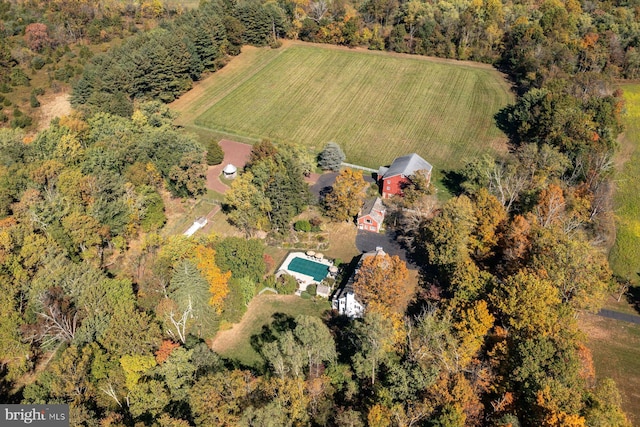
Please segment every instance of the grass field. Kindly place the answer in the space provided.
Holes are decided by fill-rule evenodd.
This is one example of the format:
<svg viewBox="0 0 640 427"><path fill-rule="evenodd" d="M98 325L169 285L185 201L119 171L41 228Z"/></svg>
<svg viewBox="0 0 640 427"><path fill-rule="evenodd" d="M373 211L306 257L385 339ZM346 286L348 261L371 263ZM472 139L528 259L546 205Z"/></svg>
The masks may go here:
<svg viewBox="0 0 640 427"><path fill-rule="evenodd" d="M636 285L640 285L640 235L640 178L640 126L640 84L623 85L626 111L625 118L626 131L621 143L621 148L616 162L619 166L615 178L616 187L615 204L615 211L617 223L617 232L615 244L610 253L609 261L614 273L624 278L628 278Z"/></svg>
<svg viewBox="0 0 640 427"><path fill-rule="evenodd" d="M496 71L485 65L437 60L421 57L325 47L294 42L286 44L282 49L247 49L224 68L200 84L183 100L178 100L172 107L182 114L178 123L194 131L208 129L218 134L253 141L263 138L301 143L317 152L329 141L336 141L343 147L349 162L375 168L390 163L396 156L417 152L440 170L456 168L481 153L504 150L505 137L494 125L493 114L513 99L508 85Z"/></svg>
<svg viewBox="0 0 640 427"><path fill-rule="evenodd" d="M581 328L588 336L587 345L592 352L595 367L598 378L610 377L615 380L623 398L623 409L634 426L640 425L640 326L616 320L608 319L585 313L581 315L580 322Z"/></svg>
<svg viewBox="0 0 640 427"><path fill-rule="evenodd" d="M250 304L240 323L234 325L232 329L219 332L213 341L212 348L224 357L235 360L246 366L261 368L263 364L263 359L255 350L251 344L252 337L261 334L264 327L268 327L272 322L276 314L283 314L287 316L294 317L301 314L320 317L327 310L331 308L327 300L321 301L306 300L296 296L262 294L254 298Z"/></svg>

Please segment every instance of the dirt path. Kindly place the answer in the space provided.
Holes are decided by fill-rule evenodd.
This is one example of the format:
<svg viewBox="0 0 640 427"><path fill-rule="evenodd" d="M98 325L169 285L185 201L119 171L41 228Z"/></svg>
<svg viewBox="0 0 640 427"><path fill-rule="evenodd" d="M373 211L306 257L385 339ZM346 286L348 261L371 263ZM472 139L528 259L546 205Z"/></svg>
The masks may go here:
<svg viewBox="0 0 640 427"><path fill-rule="evenodd" d="M294 295L266 295L264 294L253 298L248 307L246 312L239 323L235 324L228 330L218 332L211 343L211 348L217 352L223 352L228 349L236 346L238 342L244 338L256 320L262 313L261 307L266 303L273 301L291 302L300 298Z"/></svg>
<svg viewBox="0 0 640 427"><path fill-rule="evenodd" d="M224 139L219 142L219 143L224 152L224 159L221 164L214 166L209 166L207 173L207 181L206 186L207 188L217 192L223 194L227 191L229 187L220 181L219 177L226 165L232 164L238 168L238 170L242 170L247 162L251 153L252 145L246 144Z"/></svg>
<svg viewBox="0 0 640 427"><path fill-rule="evenodd" d="M50 121L56 117L59 117L70 114L72 110L69 98L69 93L62 93L42 96L40 100L41 104L37 117L38 125L38 131L42 130L49 127Z"/></svg>

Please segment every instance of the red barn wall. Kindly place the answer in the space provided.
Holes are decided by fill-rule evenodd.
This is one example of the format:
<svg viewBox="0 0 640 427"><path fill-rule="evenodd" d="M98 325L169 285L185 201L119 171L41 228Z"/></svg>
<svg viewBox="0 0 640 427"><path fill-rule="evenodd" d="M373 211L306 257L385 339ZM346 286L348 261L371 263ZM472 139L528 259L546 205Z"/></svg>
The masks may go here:
<svg viewBox="0 0 640 427"><path fill-rule="evenodd" d="M383 198L388 198L394 195L402 195L402 187L410 183L410 179L400 176L402 175L397 175L392 177L383 179L381 184L382 188L382 194Z"/></svg>

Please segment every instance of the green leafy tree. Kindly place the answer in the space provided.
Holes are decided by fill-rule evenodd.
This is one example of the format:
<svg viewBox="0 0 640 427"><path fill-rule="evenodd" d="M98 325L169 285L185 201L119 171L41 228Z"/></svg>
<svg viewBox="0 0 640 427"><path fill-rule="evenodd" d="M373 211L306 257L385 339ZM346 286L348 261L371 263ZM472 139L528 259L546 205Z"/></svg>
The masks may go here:
<svg viewBox="0 0 640 427"><path fill-rule="evenodd" d="M573 307L579 309L599 310L604 300L604 296L608 290L611 277L611 273L606 259L604 255L591 246L580 234L567 235L555 229L540 229L533 240L531 268L542 277L550 279L557 289L563 302L568 303Z"/></svg>
<svg viewBox="0 0 640 427"><path fill-rule="evenodd" d="M193 384L195 377L196 366L193 365L191 359L193 354L193 350L187 350L183 347L179 347L173 351L165 361L158 367L158 371L164 378L164 382L170 393L171 399L176 401L185 400L188 396L188 392Z"/></svg>
<svg viewBox="0 0 640 427"><path fill-rule="evenodd" d="M154 319L149 315L145 313L141 313L135 310L131 311L117 310L111 317L105 332L99 339L100 343L114 356L135 355L151 354L160 344L161 340L161 334L160 329Z"/></svg>
<svg viewBox="0 0 640 427"><path fill-rule="evenodd" d="M467 196L461 196L450 200L444 204L439 214L425 224L421 232L419 239L425 247L429 263L439 268L441 273L446 275L455 270L456 266L468 259L470 254L470 245L471 237L476 225L476 219L473 204Z"/></svg>
<svg viewBox="0 0 640 427"><path fill-rule="evenodd" d="M246 239L235 237L228 237L222 239L215 243L216 255L216 262L223 272L231 271L233 277L238 278L246 277L256 282L261 281L266 271L266 267L263 256L265 248L263 242L258 239Z"/></svg>
<svg viewBox="0 0 640 427"><path fill-rule="evenodd" d="M253 182L254 178L252 172L246 172L232 182L230 190L225 193L225 203L230 209L229 216L229 220L235 225L249 235L253 234L255 231L268 229L269 218L272 208L269 198L265 196Z"/></svg>
<svg viewBox="0 0 640 427"><path fill-rule="evenodd" d="M178 164L171 167L168 177L171 188L179 195L184 196L192 196L202 194L206 189L205 181L206 173L206 168L201 153L193 152L183 155Z"/></svg>
<svg viewBox="0 0 640 427"><path fill-rule="evenodd" d="M150 379L150 380L142 382L133 387L128 395L129 407L130 414L135 417L139 417L147 414L152 418L158 417L170 400L169 394L161 381Z"/></svg>
<svg viewBox="0 0 640 427"><path fill-rule="evenodd" d="M352 355L352 364L357 375L362 378L368 378L373 386L378 378L380 365L386 361L392 354L395 333L391 319L375 311L366 311L363 321L353 324L353 333L358 344L358 350Z"/></svg>
<svg viewBox="0 0 640 427"><path fill-rule="evenodd" d="M300 315L295 318L296 326L294 330L294 335L306 353L309 376L318 377L318 368L324 362L330 362L334 361L337 355L333 338L329 329L319 318L310 316Z"/></svg>
<svg viewBox="0 0 640 427"><path fill-rule="evenodd" d="M597 427L613 426L618 427L625 427L632 426L624 413L621 408L622 400L619 392L614 381L609 378L605 378L598 383L592 395L585 417L587 422L587 425Z"/></svg>

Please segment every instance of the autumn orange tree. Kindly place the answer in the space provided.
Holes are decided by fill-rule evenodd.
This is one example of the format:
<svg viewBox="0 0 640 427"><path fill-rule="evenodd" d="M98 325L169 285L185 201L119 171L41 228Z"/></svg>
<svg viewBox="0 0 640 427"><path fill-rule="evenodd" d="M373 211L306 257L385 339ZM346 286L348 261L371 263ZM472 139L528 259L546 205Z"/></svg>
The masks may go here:
<svg viewBox="0 0 640 427"><path fill-rule="evenodd" d="M343 169L337 177L331 192L326 195L324 201L327 215L336 221L348 221L357 215L362 205L365 196L364 189L366 184L363 178L362 171L355 171L351 169Z"/></svg>
<svg viewBox="0 0 640 427"><path fill-rule="evenodd" d="M216 251L211 248L203 246L197 246L194 257L196 262L196 266L202 275L207 281L209 285L210 298L209 303L219 314L222 311L224 300L229 292L228 281L231 275L231 272L222 273L220 269L215 262L215 257Z"/></svg>
<svg viewBox="0 0 640 427"><path fill-rule="evenodd" d="M394 312L403 313L415 292L415 285L408 280L409 276L406 263L397 256L390 256L384 253L364 258L356 275L356 279L353 286L359 301L365 305L374 302Z"/></svg>

